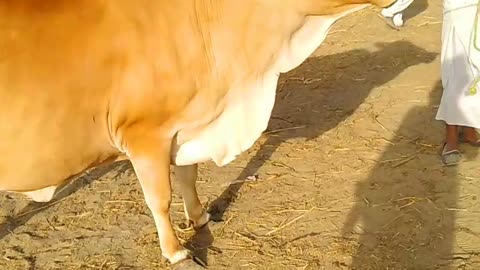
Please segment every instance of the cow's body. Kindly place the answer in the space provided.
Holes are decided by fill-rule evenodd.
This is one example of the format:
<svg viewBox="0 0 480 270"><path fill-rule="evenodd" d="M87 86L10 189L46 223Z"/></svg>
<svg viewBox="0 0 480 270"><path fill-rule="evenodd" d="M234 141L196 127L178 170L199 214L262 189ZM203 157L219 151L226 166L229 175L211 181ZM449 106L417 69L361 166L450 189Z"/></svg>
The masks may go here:
<svg viewBox="0 0 480 270"><path fill-rule="evenodd" d="M185 252L176 239L167 216L170 199L169 164L176 164L177 177L186 179L182 188L187 217L198 227L208 222L208 215L202 212L194 186L197 163L212 160L222 167L252 145L266 128L274 102L278 75L297 67L321 44L333 23L339 18L365 7L366 0L273 1L269 0L221 1L120 1L0 0L0 153L0 190L23 192L37 200L44 201L50 199L54 189L68 178L92 166L126 155L132 162L156 222L164 256L174 263L185 258ZM384 6L392 0L376 3ZM305 16L319 14L324 16Z"/></svg>

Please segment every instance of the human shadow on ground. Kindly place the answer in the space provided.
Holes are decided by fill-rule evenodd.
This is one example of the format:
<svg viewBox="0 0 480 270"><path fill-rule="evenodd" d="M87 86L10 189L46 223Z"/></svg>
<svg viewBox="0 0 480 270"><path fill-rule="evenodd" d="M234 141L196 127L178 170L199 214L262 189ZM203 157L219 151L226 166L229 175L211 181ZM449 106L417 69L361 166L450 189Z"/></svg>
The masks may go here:
<svg viewBox="0 0 480 270"><path fill-rule="evenodd" d="M356 247L353 252L352 269L453 269L452 263L455 235L455 224L460 180L456 167L443 167L439 155L440 149L431 146L439 144L432 141L443 140L443 126L434 119L436 111L433 107L439 103L442 87L439 81L430 95L430 104L426 106L417 106L410 110L404 118L387 148L376 162L375 166L367 178L356 185L355 196L355 203L349 213L343 229L343 236ZM474 159L477 151L467 151L466 159Z"/></svg>
<svg viewBox="0 0 480 270"><path fill-rule="evenodd" d="M437 53L429 52L406 41L398 41L391 43L382 43L376 44L378 50L371 52L364 49L358 49L340 53L307 59L302 65L281 78L275 105L267 131L272 132L239 175L236 181L228 186L219 197L211 203L208 210L211 214L214 221L221 221L225 212L237 197L239 192L247 177L257 174L259 170L284 141L295 138L301 138L312 139L335 127L353 113L369 94L371 90L388 82L408 68L419 64L431 62L437 57Z"/></svg>

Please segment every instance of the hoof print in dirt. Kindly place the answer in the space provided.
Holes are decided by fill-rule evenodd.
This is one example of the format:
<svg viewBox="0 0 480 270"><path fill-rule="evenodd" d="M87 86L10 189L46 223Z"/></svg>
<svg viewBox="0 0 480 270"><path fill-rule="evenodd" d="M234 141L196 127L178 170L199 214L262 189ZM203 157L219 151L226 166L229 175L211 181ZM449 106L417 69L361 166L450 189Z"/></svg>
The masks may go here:
<svg viewBox="0 0 480 270"><path fill-rule="evenodd" d="M194 259L188 258L190 259L185 259L174 264L171 267L172 270L204 270L207 268L196 262L196 260Z"/></svg>

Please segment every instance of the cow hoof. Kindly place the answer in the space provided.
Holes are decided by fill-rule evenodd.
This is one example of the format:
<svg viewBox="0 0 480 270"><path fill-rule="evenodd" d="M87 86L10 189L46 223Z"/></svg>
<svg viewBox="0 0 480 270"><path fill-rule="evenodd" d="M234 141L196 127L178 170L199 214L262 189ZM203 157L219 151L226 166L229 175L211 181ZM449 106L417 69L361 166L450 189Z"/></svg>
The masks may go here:
<svg viewBox="0 0 480 270"><path fill-rule="evenodd" d="M196 262L195 261L195 260L191 258L187 258L185 259L180 261L174 264L172 264L171 269L174 270L202 270L206 269L205 267Z"/></svg>
<svg viewBox="0 0 480 270"><path fill-rule="evenodd" d="M190 220L189 220L185 223L183 223L179 224L178 229L184 232L193 230L197 231L202 229L206 227L211 219L210 214L206 212L204 212L200 219L195 223L194 221Z"/></svg>
<svg viewBox="0 0 480 270"><path fill-rule="evenodd" d="M177 227L179 231L186 232L192 231L193 227L192 224L193 223L189 221L187 222L183 222L179 224L178 225Z"/></svg>
<svg viewBox="0 0 480 270"><path fill-rule="evenodd" d="M197 222L197 224L192 224L193 228L197 231L202 229L207 226L211 218L210 214L206 212L204 212L201 218Z"/></svg>

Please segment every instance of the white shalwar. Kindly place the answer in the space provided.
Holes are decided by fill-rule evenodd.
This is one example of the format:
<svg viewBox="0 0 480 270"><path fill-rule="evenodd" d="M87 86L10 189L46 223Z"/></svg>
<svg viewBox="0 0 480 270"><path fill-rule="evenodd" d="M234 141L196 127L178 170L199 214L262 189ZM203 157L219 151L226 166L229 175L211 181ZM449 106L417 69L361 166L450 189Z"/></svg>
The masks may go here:
<svg viewBox="0 0 480 270"><path fill-rule="evenodd" d="M477 8L480 0L443 0L443 19L442 40L441 63L441 71L443 90L441 102L436 117L437 120L442 120L451 125L455 125L466 126L480 129L480 29L479 21L477 18Z"/></svg>

